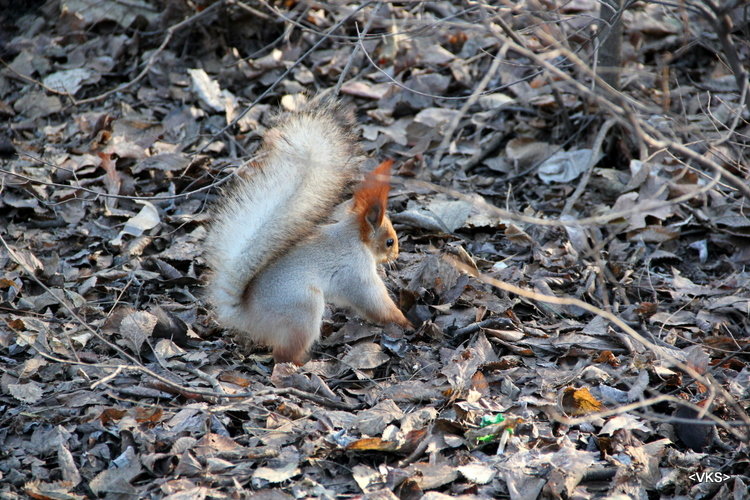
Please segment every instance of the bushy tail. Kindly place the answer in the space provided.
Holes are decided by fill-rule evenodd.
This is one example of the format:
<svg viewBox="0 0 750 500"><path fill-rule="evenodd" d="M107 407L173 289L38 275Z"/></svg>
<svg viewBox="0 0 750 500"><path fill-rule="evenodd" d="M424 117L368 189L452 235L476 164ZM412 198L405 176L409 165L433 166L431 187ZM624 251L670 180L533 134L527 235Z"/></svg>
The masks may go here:
<svg viewBox="0 0 750 500"><path fill-rule="evenodd" d="M303 106L300 110L277 117L277 125L266 133L257 164L248 168L223 195L223 199L216 208L207 239L207 259L214 273L209 288L209 297L221 322L231 327L242 313L243 294L254 276L274 259L310 233L330 216L336 204L340 202L345 188L357 172L362 160L353 135L354 114L346 112L338 102L317 100Z"/></svg>

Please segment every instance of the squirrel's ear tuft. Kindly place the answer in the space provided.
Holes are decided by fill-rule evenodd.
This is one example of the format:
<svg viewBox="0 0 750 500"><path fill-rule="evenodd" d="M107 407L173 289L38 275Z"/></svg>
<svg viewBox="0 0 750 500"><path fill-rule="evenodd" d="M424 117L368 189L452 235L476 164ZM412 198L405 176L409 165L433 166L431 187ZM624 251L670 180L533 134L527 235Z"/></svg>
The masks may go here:
<svg viewBox="0 0 750 500"><path fill-rule="evenodd" d="M358 216L360 223L360 231L364 241L369 240L369 232L381 226L385 216L387 204L387 200L390 187L390 172L393 160L389 159L384 161L373 171L367 174L361 185L354 194L354 203L353 210Z"/></svg>

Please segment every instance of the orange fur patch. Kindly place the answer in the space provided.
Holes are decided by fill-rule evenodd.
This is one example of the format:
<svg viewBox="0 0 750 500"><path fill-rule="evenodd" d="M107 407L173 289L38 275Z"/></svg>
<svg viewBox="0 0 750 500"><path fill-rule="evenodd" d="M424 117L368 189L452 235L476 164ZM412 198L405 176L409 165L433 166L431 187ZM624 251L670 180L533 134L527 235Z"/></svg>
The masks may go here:
<svg viewBox="0 0 750 500"><path fill-rule="evenodd" d="M364 180L359 188L354 194L354 199L353 212L357 215L360 231L360 236L363 242L369 242L372 227L367 219L367 217L373 207L379 207L378 218L374 227L380 227L386 212L388 194L390 189L391 167L394 163L392 159L387 159L380 164L376 169L366 175Z"/></svg>

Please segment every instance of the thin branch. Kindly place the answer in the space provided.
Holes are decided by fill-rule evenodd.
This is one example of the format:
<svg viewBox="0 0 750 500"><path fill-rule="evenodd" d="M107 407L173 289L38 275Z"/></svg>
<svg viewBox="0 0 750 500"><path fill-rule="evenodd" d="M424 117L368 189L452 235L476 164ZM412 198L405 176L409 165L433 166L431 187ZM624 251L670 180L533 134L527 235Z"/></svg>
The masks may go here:
<svg viewBox="0 0 750 500"><path fill-rule="evenodd" d="M738 88L744 97L744 104L750 112L750 96L747 96L743 90L748 85L748 74L740 60L737 49L732 39L732 20L729 15L734 6L731 1L726 5L720 6L709 0L703 0L716 17L708 16L709 21L712 25L721 44L724 55L734 75Z"/></svg>
<svg viewBox="0 0 750 500"><path fill-rule="evenodd" d="M432 165L433 172L438 173L440 161L451 141L454 133L460 122L468 110L479 98L489 83L495 75L502 61L501 55L504 51L506 45L502 45L492 59L490 66L486 73L474 89L469 97L463 104L461 108L453 118L441 141L433 158Z"/></svg>
<svg viewBox="0 0 750 500"><path fill-rule="evenodd" d="M361 37L370 40L378 40L384 38L400 36L416 36L432 28L447 24L449 20L458 18L458 17L476 10L480 7L475 5L446 16L418 27L411 29L399 30L388 33L379 33L369 35L365 34ZM283 20L305 31L315 35L322 36L327 35L324 31L313 28L287 16L280 10L276 8L264 0L258 0L258 2ZM356 41L361 38L356 35L331 35L326 36L329 38L347 41ZM402 24L417 24L424 21L416 20L402 20ZM453 22L465 28L473 27L473 24L466 22ZM247 8L241 2L234 0L229 0L234 4ZM379 4L388 3L395 3L395 0L386 2L384 0L380 0Z"/></svg>
<svg viewBox="0 0 750 500"><path fill-rule="evenodd" d="M360 44L355 44L352 50L352 53L344 68L339 76L339 78L333 92L335 96L339 95L342 86L356 58L358 58L360 49ZM373 9L369 18L362 31L362 38L366 37L371 27L374 20L377 16L378 12L381 7L382 3L380 0ZM359 35L359 27L355 24L357 31Z"/></svg>
<svg viewBox="0 0 750 500"><path fill-rule="evenodd" d="M199 193L210 190L223 184L235 175L234 172L206 186L179 194L173 195L146 196L134 195L120 195L105 193L81 186L63 184L39 180L5 169L0 169L0 173L16 177L38 185L44 185L52 187L56 187L85 192L96 195L97 198L105 198L152 201L152 202L165 201L186 198ZM28 153L20 152L18 156L25 156L33 160L57 168L61 168L56 165L50 163Z"/></svg>
<svg viewBox="0 0 750 500"><path fill-rule="evenodd" d="M610 312L599 308L581 300L570 297L562 297L540 294L488 276L450 256L443 257L459 270L483 282L510 293L536 301L558 305L575 306L603 318L618 327L632 338L666 361L679 368L709 389L709 397L713 397L717 393L721 395L729 405L735 409L746 427L750 427L750 418L745 411L725 389L710 374L706 375L700 373L687 363L676 356L677 349L658 346L636 331L621 319ZM716 422L741 441L748 439L748 434L743 435L720 420Z"/></svg>
<svg viewBox="0 0 750 500"><path fill-rule="evenodd" d="M213 140L226 132L235 125L252 109L267 96L300 64L325 41L329 38L331 34L346 22L357 14L359 11L372 4L372 1L366 1L347 16L343 18L336 23L314 44L292 64L264 91L250 104L241 111L233 120L220 130L213 135L211 139L202 147L192 154L196 155L205 151L209 146Z"/></svg>
<svg viewBox="0 0 750 500"><path fill-rule="evenodd" d="M160 54L167 46L176 32L189 25L217 9L224 4L226 0L218 0L203 10L168 28L164 39L157 49L155 49L149 57L144 67L138 75L129 81L124 83L113 89L107 91L99 95L77 101L77 105L85 104L99 101L104 99L113 94L120 92L129 88L141 80L146 76Z"/></svg>
<svg viewBox="0 0 750 500"><path fill-rule="evenodd" d="M727 131L722 138L711 143L714 148L726 142L734 135L738 126L743 113L742 110L742 103L745 102L748 97L748 90L750 87L746 78L740 94L740 105L734 114L734 118L731 125L727 127ZM712 116L714 122L723 125L723 124L716 119Z"/></svg>
<svg viewBox="0 0 750 500"><path fill-rule="evenodd" d="M573 194L568 198L562 211L561 216L567 216L572 211L573 207L582 194L589 181L594 165L598 162L598 158L605 138L610 129L616 122L615 118L611 118L606 121L598 132L591 150L591 156L589 157L587 166L584 174L581 178L577 187Z"/></svg>
<svg viewBox="0 0 750 500"><path fill-rule="evenodd" d="M418 95L435 99L450 101L460 101L470 99L474 95L462 96L447 96L427 93L409 87L400 82L376 63L364 46L360 39L360 45L371 66L379 72L392 84L408 92ZM538 72L509 83L483 91L478 95L488 95L513 86L519 83L531 80L542 72Z"/></svg>
<svg viewBox="0 0 750 500"><path fill-rule="evenodd" d="M413 188L428 189L448 194L453 197L466 201L474 205L480 210L484 210L502 219L543 226L562 227L573 225L586 226L593 226L605 224L617 219L626 218L638 213L641 213L683 203L711 190L719 184L721 177L717 172L708 184L669 200L647 200L639 203L629 209L593 216L576 219L570 218L563 220L534 217L516 213L496 207L477 194L470 195L426 181L418 180L405 180L404 184Z"/></svg>
<svg viewBox="0 0 750 500"><path fill-rule="evenodd" d="M610 112L616 119L626 125L630 123L634 125L638 136L653 147L673 150L718 173L734 188L750 201L750 187L745 179L741 179L713 161L666 137L654 127L641 119L637 119L627 107L616 104L602 95L592 92L581 83L532 51L516 44L511 41L507 41L511 49L533 60L538 64L559 77L562 81L576 89L581 95L588 96ZM653 110L619 92L611 87L592 71L590 67L575 54L563 48L557 50L575 63L577 67L591 78L596 79L598 85L608 94L617 100L627 104L632 107L652 114ZM550 38L546 42L554 44L554 40Z"/></svg>

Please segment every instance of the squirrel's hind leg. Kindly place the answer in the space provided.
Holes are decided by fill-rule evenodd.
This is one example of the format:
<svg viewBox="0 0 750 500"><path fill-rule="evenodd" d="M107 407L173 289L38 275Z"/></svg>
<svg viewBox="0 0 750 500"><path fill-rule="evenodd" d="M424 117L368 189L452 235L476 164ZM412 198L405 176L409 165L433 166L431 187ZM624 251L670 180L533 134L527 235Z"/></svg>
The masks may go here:
<svg viewBox="0 0 750 500"><path fill-rule="evenodd" d="M276 345L273 350L273 355L275 363L282 363L291 362L301 367L307 361L309 349L314 341L315 337L308 329L303 329L288 331L288 336L292 341L284 345Z"/></svg>
<svg viewBox="0 0 750 500"><path fill-rule="evenodd" d="M277 315L279 327L282 331L277 332L276 342L272 342L274 359L276 363L291 362L301 366L307 361L310 348L319 338L325 304L322 292L316 288L311 287L311 293L303 303L290 304L287 310Z"/></svg>

